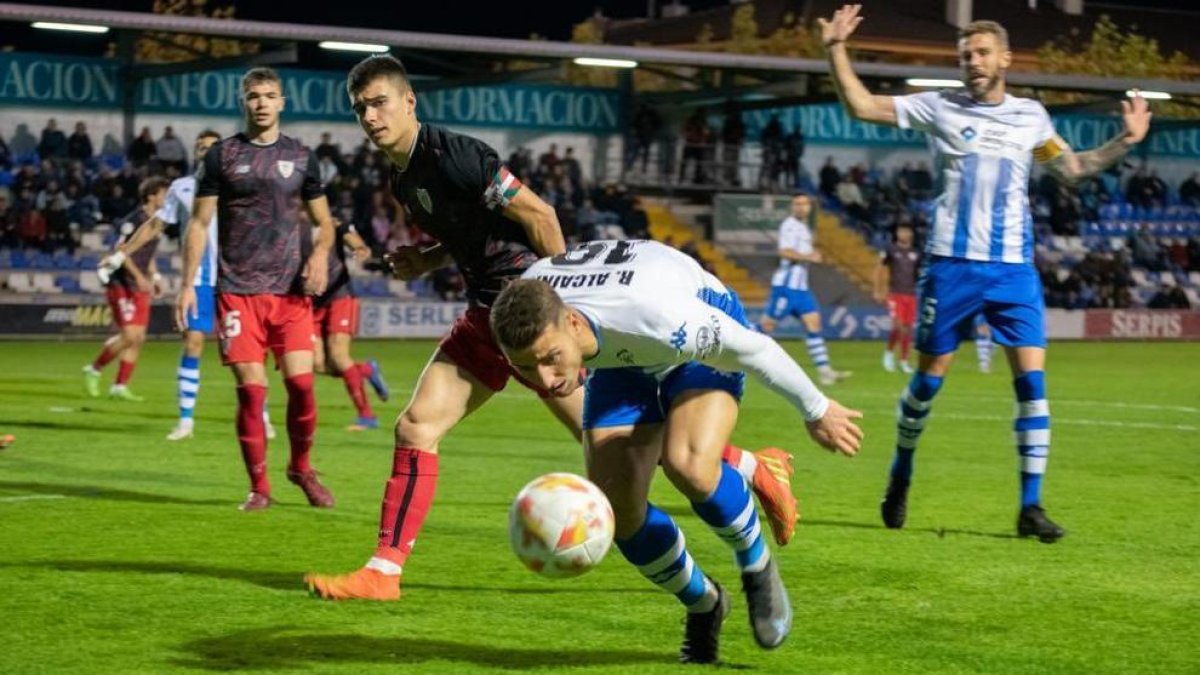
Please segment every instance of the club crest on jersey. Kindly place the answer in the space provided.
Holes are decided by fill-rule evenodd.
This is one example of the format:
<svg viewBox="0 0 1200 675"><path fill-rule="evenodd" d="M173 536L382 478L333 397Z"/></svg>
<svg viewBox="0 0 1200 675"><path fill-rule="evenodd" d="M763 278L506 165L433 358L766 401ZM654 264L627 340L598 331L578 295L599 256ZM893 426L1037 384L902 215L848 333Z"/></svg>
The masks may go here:
<svg viewBox="0 0 1200 675"><path fill-rule="evenodd" d="M416 193L418 201L421 205L428 213L432 214L432 201L428 191L422 188L417 188Z"/></svg>
<svg viewBox="0 0 1200 675"><path fill-rule="evenodd" d="M295 167L295 162L288 160L277 160L277 168L280 174L284 179L288 178L293 174Z"/></svg>

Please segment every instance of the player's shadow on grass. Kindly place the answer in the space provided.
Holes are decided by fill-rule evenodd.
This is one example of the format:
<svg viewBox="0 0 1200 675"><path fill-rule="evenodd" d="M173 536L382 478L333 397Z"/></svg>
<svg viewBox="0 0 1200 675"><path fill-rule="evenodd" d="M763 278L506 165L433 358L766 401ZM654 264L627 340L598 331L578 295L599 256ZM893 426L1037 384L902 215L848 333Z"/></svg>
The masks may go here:
<svg viewBox="0 0 1200 675"><path fill-rule="evenodd" d="M507 587L483 585L452 585L415 582L405 582L403 586L404 590L421 589L442 592L475 593L498 593L522 595L546 595L579 594L583 595L642 594L661 595L662 591L651 586L611 588L593 588L569 585L556 585L520 587Z"/></svg>
<svg viewBox="0 0 1200 675"><path fill-rule="evenodd" d="M1 565L5 567L22 567L82 573L162 574L179 575L245 582L275 590L300 591L304 589L301 571L284 572L265 570L250 570L220 567L175 561L146 561L50 560Z"/></svg>
<svg viewBox="0 0 1200 675"><path fill-rule="evenodd" d="M209 505L229 506L230 500L202 499L192 499L169 495L138 492L95 485L79 485L10 481L0 481L0 490L8 490L35 494L56 495L76 498L158 504Z"/></svg>
<svg viewBox="0 0 1200 675"><path fill-rule="evenodd" d="M1003 532L986 532L973 530L937 527L905 527L902 531L925 533L932 533L941 538L947 535L961 535L1001 539L1017 539L1015 534ZM812 519L804 519L799 522L803 526L832 527L877 530L887 529L883 524L847 521Z"/></svg>
<svg viewBox="0 0 1200 675"><path fill-rule="evenodd" d="M676 661L672 650L656 652L615 649L571 649L569 657L564 657L562 648L506 647L406 636L384 637L349 634L288 633L289 626L238 632L223 636L197 639L182 645L181 649L190 655L175 660L171 665L219 671L246 670L302 669L318 668L323 664L359 663L401 666L440 661L463 664L463 668L496 668L518 671L536 669L560 670L565 666L613 666L643 664L669 664Z"/></svg>

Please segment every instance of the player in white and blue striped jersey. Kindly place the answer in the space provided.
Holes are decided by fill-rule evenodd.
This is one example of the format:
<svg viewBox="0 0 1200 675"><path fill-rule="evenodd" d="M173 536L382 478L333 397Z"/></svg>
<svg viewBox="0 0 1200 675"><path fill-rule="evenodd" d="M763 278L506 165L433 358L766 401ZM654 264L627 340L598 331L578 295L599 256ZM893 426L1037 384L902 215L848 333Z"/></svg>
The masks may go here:
<svg viewBox="0 0 1200 675"><path fill-rule="evenodd" d="M206 336L214 330L215 310L215 289L217 277L217 230L215 214L208 230L208 238L196 277L192 280L197 299L197 313L187 316L187 324L183 336L183 348L177 373L179 421L166 438L173 441L191 438L194 432L194 409L200 382L200 361ZM176 179L170 184L164 204L149 220L139 226L133 237L118 250L126 256L159 235L167 225L184 225L188 222L196 190L196 177L190 175ZM222 138L215 130L204 130L197 136L194 147L194 163L199 166L210 147ZM264 406L264 418L270 438L274 433Z"/></svg>
<svg viewBox="0 0 1200 675"><path fill-rule="evenodd" d="M670 515L646 501L651 481L660 461L666 476L691 503L696 514L734 550L747 599L754 636L762 648L778 647L790 631L792 612L778 569L763 537L756 510L743 478L720 459L737 419L747 369L801 412L810 435L826 448L853 456L863 435L852 419L862 416L825 397L790 356L772 339L750 328L738 296L684 253L654 241L588 242L567 253L538 261L501 293L491 309L491 325L497 341L518 373L557 397L570 397L581 385L577 373L587 368L582 422L589 477L607 494L615 512L617 549L652 582L676 596L688 612L681 661L704 664L716 660L719 629L729 605L722 588L703 573L685 547L683 536Z"/></svg>
<svg viewBox="0 0 1200 675"><path fill-rule="evenodd" d="M849 371L837 371L832 368L822 332L820 309L815 297L809 288L808 264L822 262L822 255L813 247L813 235L808 223L812 208L811 198L803 193L794 197L791 204L792 214L780 224L778 234L778 250L781 262L773 276L771 291L760 326L763 333L773 334L777 323L790 315L802 320L806 333L806 346L810 357L818 369L818 375L822 384L830 385L851 375Z"/></svg>
<svg viewBox="0 0 1200 675"><path fill-rule="evenodd" d="M899 529L904 524L916 445L958 345L972 334L974 317L982 312L996 342L1005 348L1012 371L1017 410L1014 424L1021 482L1017 534L1050 543L1062 538L1064 530L1047 518L1041 503L1041 484L1049 453L1050 417L1046 393L1044 303L1040 278L1033 264L1034 239L1027 187L1034 160L1070 184L1097 174L1121 159L1148 134L1151 114L1143 97L1122 103L1123 132L1102 146L1076 155L1056 132L1046 110L1038 101L1011 96L1005 92L1005 73L1011 62L1007 31L995 21L976 21L962 28L957 46L965 83L963 88L895 97L872 95L854 73L845 43L861 21L859 5L847 5L819 24L839 94L850 115L859 120L925 131L940 172L941 191L926 248L928 259L918 287L919 320L916 345L920 354L919 367L900 400L896 452L881 510L886 526Z"/></svg>

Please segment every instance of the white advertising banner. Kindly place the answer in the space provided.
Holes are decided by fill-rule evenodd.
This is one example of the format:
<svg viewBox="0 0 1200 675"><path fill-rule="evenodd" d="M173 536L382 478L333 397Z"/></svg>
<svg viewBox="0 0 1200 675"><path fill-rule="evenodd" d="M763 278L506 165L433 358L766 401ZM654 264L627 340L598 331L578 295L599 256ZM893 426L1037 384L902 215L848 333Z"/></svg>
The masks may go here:
<svg viewBox="0 0 1200 675"><path fill-rule="evenodd" d="M467 303L378 301L361 299L358 336L368 338L440 338L448 332L456 319L466 311Z"/></svg>

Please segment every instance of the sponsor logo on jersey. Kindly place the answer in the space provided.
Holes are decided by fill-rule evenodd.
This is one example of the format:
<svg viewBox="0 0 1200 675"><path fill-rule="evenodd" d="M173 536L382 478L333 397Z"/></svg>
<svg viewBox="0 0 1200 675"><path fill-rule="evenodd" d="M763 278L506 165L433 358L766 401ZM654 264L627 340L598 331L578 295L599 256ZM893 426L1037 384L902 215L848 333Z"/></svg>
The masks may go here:
<svg viewBox="0 0 1200 675"><path fill-rule="evenodd" d="M277 168L280 174L284 178L290 178L294 171L295 167L295 162L288 160L277 160Z"/></svg>
<svg viewBox="0 0 1200 675"><path fill-rule="evenodd" d="M677 350L682 350L687 341L686 321L682 325L671 334L670 344Z"/></svg>

